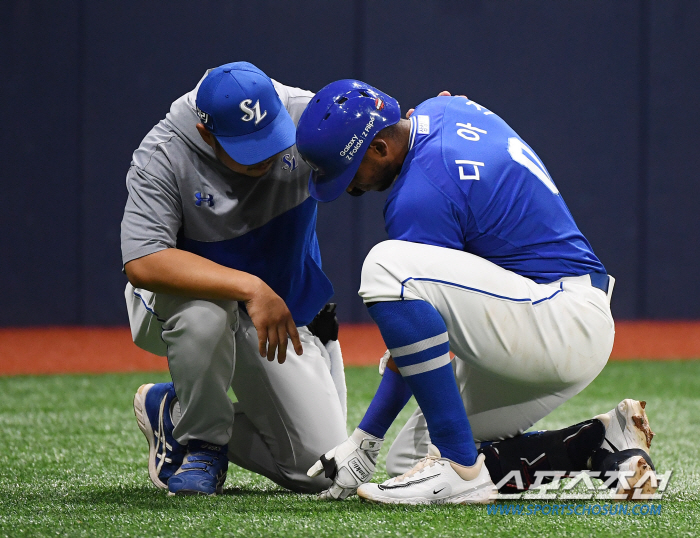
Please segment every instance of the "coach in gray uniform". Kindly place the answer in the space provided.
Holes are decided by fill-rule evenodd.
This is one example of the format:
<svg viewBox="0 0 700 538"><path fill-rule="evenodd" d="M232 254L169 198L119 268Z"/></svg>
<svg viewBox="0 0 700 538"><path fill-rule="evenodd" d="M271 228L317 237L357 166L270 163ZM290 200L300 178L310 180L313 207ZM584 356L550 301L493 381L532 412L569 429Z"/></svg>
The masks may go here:
<svg viewBox="0 0 700 538"><path fill-rule="evenodd" d="M295 124L313 93L275 83L250 63L236 62L208 71L195 89L174 102L168 115L149 132L135 152L127 177L128 199L122 224L121 241L124 268L130 282L125 293L134 343L150 352L167 357L173 384L142 385L135 397L134 406L139 425L149 442L149 473L154 484L175 494L214 494L221 491L228 461L263 475L294 491L313 492L327 488L331 481L307 478L306 470L320 455L345 439L346 393L341 353L337 340L319 339L307 327L333 294L332 286L322 270L316 232L316 204L307 191L309 169L295 149ZM226 392L232 386L239 402L232 404Z"/></svg>

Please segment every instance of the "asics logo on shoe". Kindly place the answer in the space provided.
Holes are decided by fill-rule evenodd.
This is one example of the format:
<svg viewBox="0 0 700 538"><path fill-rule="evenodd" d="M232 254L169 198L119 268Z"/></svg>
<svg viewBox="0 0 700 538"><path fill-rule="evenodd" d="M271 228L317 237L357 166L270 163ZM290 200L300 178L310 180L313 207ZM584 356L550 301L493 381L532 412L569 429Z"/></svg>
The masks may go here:
<svg viewBox="0 0 700 538"><path fill-rule="evenodd" d="M158 429L155 433L156 441L156 448L155 446L156 457L158 461L156 469L157 473L160 473L164 463L172 463L171 459L167 457L167 451L172 450L172 446L166 441L166 435L164 423L164 416L167 394L165 394L162 399L159 408L159 418Z"/></svg>
<svg viewBox="0 0 700 538"><path fill-rule="evenodd" d="M409 482L386 485L382 484L378 485L379 490L386 490L404 488L429 481L430 480L439 476L440 475L434 475L432 476L413 481Z"/></svg>

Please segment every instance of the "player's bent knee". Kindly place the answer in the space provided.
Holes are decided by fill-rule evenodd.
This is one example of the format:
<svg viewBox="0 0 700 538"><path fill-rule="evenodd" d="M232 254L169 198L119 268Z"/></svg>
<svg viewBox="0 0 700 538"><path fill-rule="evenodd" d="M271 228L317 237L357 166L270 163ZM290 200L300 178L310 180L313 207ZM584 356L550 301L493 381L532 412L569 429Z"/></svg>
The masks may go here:
<svg viewBox="0 0 700 538"><path fill-rule="evenodd" d="M327 489L332 485L332 481L324 477L323 475L311 478L306 474L306 470L297 470L284 473L284 483L279 484L296 493L317 494Z"/></svg>
<svg viewBox="0 0 700 538"><path fill-rule="evenodd" d="M404 241L385 241L374 246L365 259L361 274L361 284L359 292L365 303L381 301L392 301L401 299L401 279L396 270L396 260L400 255L399 251Z"/></svg>
<svg viewBox="0 0 700 538"><path fill-rule="evenodd" d="M281 485L295 492L302 493L319 493L327 489L332 485L332 481L324 477L323 474L312 478L307 475L308 469L314 465L321 455L326 453L329 449L345 440L345 434L342 439L336 438L331 438L327 439L328 442L305 444L302 446L297 445L295 449L295 461L293 465L280 466L279 471L282 476L284 481Z"/></svg>

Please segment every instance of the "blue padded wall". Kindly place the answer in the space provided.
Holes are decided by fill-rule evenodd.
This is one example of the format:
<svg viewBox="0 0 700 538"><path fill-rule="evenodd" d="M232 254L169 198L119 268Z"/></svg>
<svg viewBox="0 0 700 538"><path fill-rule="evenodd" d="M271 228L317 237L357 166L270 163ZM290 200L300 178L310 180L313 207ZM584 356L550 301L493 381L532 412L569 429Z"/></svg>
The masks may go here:
<svg viewBox="0 0 700 538"><path fill-rule="evenodd" d="M4 203L0 218L0 278L4 285L0 325L90 324L126 324L119 244L119 227L126 195L124 180L132 153L148 130L165 115L172 101L192 88L207 68L237 60L250 60L280 82L315 90L338 78L359 77L397 97L405 110L444 89L465 94L501 115L542 157L584 234L617 282L612 311L617 318L698 318L700 221L696 207L700 186L694 176L699 167L700 73L700 5L692 0L671 0L662 3L639 0L502 1L470 0L351 0L342 4L313 0L301 4L272 0L248 4L227 0L188 1L109 2L9 0L0 19L0 97ZM325 268L334 283L341 321L369 321L357 293L361 263L373 245L386 238L382 220L383 194L371 193L357 199L346 196L319 207L318 231Z"/></svg>

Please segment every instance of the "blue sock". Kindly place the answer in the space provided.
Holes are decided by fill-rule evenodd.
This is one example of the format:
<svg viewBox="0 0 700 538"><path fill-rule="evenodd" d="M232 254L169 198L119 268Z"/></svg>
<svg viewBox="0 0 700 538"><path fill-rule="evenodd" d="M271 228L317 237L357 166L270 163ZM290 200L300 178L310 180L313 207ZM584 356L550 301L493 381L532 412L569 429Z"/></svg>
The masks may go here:
<svg viewBox="0 0 700 538"><path fill-rule="evenodd" d="M367 309L378 326L385 342L406 383L410 388L425 417L432 442L440 451L441 455L461 465L472 466L476 461L477 451L462 399L455 380L449 356L449 344L446 326L438 311L426 301L411 301L379 302Z"/></svg>
<svg viewBox="0 0 700 538"><path fill-rule="evenodd" d="M401 375L388 368L386 368L381 382L371 403L358 427L362 430L379 438L383 438L386 432L412 395L411 390Z"/></svg>

